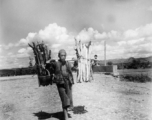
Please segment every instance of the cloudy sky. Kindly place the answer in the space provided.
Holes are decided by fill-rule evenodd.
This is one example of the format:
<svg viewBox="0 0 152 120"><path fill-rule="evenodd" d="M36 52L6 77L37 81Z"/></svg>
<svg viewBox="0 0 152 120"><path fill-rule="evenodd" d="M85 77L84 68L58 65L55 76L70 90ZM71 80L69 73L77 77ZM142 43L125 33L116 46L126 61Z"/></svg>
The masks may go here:
<svg viewBox="0 0 152 120"><path fill-rule="evenodd" d="M57 53L59 49L63 48L67 50L69 59L75 57L74 44L74 38L81 39L84 43L92 40L92 56L96 53L99 57L99 59L103 59L103 43L106 39L107 43L107 58L110 59L120 58L137 57L142 57L151 56L152 54L152 0L0 0L0 69L5 68L21 67L28 66L29 60L29 56L32 56L32 52L27 44L33 41L42 40L47 43L49 47L53 53L52 57L56 58Z"/></svg>

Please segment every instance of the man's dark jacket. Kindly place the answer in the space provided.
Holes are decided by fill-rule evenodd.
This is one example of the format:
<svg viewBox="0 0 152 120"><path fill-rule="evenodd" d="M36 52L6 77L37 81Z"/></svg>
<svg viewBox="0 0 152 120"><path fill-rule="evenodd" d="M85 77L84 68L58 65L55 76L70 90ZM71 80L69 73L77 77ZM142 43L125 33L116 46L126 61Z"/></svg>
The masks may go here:
<svg viewBox="0 0 152 120"><path fill-rule="evenodd" d="M62 71L61 70L62 64L60 60L59 59L56 63L56 67L55 74L56 77L55 82L58 84L64 84L65 83L64 78L62 74ZM67 78L71 84L75 84L74 83L71 67L70 64L67 60L65 64L66 64L66 69L68 74L68 78Z"/></svg>

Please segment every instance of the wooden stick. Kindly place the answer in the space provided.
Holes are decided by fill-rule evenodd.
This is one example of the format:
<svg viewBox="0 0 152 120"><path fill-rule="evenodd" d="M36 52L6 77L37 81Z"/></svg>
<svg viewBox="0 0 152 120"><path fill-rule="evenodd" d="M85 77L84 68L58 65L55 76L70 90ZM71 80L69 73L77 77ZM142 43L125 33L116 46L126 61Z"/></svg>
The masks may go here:
<svg viewBox="0 0 152 120"><path fill-rule="evenodd" d="M45 46L45 50L46 60L49 60L49 52L47 46L45 44L44 48Z"/></svg>
<svg viewBox="0 0 152 120"><path fill-rule="evenodd" d="M51 59L51 50L49 50L49 54L48 59Z"/></svg>
<svg viewBox="0 0 152 120"><path fill-rule="evenodd" d="M37 58L37 64L40 65L40 59L38 53L38 51L34 42L32 42L33 46L33 49Z"/></svg>
<svg viewBox="0 0 152 120"><path fill-rule="evenodd" d="M41 52L42 48L41 50L41 45L39 45L37 46L38 52L38 53L40 60L41 65L44 65L44 61L42 51Z"/></svg>
<svg viewBox="0 0 152 120"><path fill-rule="evenodd" d="M41 55L42 53L44 63L46 63L46 60L45 49L43 41L42 42L41 46L40 44L41 48Z"/></svg>
<svg viewBox="0 0 152 120"><path fill-rule="evenodd" d="M35 46L34 45L32 46L31 44L27 44L33 49L35 59L36 65L37 63L36 68L39 76L40 74L40 70L38 66L39 65L39 61L36 50L35 51Z"/></svg>

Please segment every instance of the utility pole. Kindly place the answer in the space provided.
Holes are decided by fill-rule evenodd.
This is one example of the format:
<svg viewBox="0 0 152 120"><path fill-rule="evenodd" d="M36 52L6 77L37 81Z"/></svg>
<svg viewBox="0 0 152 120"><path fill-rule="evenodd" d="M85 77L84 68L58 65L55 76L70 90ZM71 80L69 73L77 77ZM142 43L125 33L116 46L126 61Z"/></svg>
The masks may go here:
<svg viewBox="0 0 152 120"><path fill-rule="evenodd" d="M106 66L107 65L106 60L106 39L104 42L104 65Z"/></svg>

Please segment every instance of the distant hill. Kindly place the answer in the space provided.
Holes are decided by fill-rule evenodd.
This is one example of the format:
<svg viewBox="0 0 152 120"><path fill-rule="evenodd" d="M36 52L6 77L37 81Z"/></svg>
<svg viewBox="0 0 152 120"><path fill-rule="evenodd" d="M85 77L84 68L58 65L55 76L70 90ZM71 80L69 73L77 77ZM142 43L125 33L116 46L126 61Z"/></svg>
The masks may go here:
<svg viewBox="0 0 152 120"><path fill-rule="evenodd" d="M137 60L141 62L142 63L146 62L150 62L152 65L152 56L148 56L150 57L144 57L136 58L132 57L124 59L109 59L108 58L107 63L110 62L111 62L116 65L123 64L131 63L133 60ZM98 61L100 65L104 65L104 60L100 60Z"/></svg>
<svg viewBox="0 0 152 120"><path fill-rule="evenodd" d="M152 62L152 56L148 57L146 59L150 62Z"/></svg>
<svg viewBox="0 0 152 120"><path fill-rule="evenodd" d="M110 62L112 62L114 64L124 63L128 63L129 61L129 60L133 59L137 59L141 61L147 61L152 62L152 56L148 56L150 57L144 57L136 58L132 57L124 59L109 59L108 58L107 63ZM104 60L99 60L100 65L101 64L104 64Z"/></svg>
<svg viewBox="0 0 152 120"><path fill-rule="evenodd" d="M106 60L108 62L106 63L111 62L114 64L123 63L128 59L110 59ZM101 64L104 64L104 60L99 60L100 65Z"/></svg>

